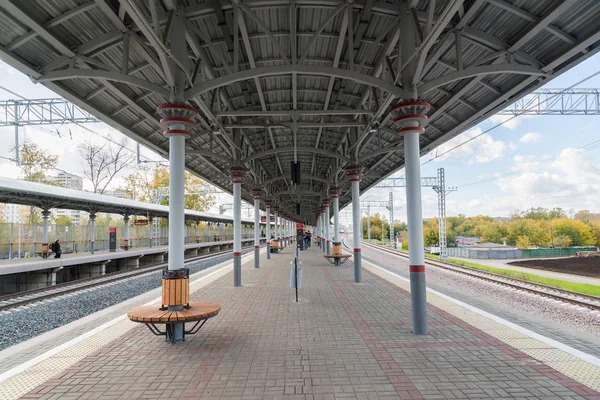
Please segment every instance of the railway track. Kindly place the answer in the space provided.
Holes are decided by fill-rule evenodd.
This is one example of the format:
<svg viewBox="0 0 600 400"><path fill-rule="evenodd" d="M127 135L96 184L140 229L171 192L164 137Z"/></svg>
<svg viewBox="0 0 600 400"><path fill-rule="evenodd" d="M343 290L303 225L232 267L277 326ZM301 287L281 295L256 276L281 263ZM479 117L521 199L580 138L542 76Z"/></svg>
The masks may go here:
<svg viewBox="0 0 600 400"><path fill-rule="evenodd" d="M17 293L0 297L0 312L6 311L57 297L62 296L113 283L134 277L139 276L163 269L169 264L164 262L128 270L114 272L99 276L80 279L75 281L67 282L44 288L36 289L29 291ZM231 249L192 257L185 259L185 264L222 255L231 253Z"/></svg>
<svg viewBox="0 0 600 400"><path fill-rule="evenodd" d="M561 289L517 279L506 277L502 275L486 272L476 270L441 261L436 261L426 260L426 265L450 271L482 280L493 283L552 299L568 303L600 312L600 298L595 296L581 294ZM395 255L396 256L408 259L408 255L399 251L387 248L383 246L371 244L363 241L364 246Z"/></svg>

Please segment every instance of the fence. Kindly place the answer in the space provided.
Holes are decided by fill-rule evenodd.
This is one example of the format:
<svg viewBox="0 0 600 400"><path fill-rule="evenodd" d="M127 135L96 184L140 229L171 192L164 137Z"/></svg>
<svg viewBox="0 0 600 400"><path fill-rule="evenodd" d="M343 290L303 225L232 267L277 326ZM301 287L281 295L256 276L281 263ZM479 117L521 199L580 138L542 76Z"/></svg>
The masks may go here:
<svg viewBox="0 0 600 400"><path fill-rule="evenodd" d="M488 250L463 247L461 248L447 248L449 258L450 257L456 257L476 259L512 259L529 258L562 257L573 256L580 251L595 251L597 247L580 247L558 248L546 248L522 250L518 249L486 249Z"/></svg>
<svg viewBox="0 0 600 400"><path fill-rule="evenodd" d="M17 258L23 258L39 256L42 250L43 234L43 224L36 224L0 223L0 259ZM48 224L48 240L50 244L59 238L63 253L84 252L90 252L91 236L91 225L64 225ZM233 228L231 224L218 224L210 226L206 225L202 227L185 227L185 243L233 240ZM150 247L150 226L140 226L130 225L130 246L135 248ZM95 225L95 240L94 249L99 251L108 249L109 235L109 225ZM168 227L154 227L154 237L152 241L152 246L162 246L168 244ZM242 239L253 238L254 232L252 227L242 225ZM117 243L121 243L125 236L125 226L117 226Z"/></svg>

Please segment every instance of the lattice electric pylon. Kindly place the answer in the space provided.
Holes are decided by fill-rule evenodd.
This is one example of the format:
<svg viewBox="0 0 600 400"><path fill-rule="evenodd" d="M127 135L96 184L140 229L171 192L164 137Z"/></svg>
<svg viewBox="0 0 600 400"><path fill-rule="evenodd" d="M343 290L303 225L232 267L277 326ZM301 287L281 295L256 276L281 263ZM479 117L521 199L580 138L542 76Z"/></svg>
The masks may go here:
<svg viewBox="0 0 600 400"><path fill-rule="evenodd" d="M446 195L458 189L455 187L445 188L445 172L443 168L438 169L437 185L433 186L433 190L438 194L438 212L439 218L438 222L439 228L439 237L440 259L447 259L447 242L446 219Z"/></svg>
<svg viewBox="0 0 600 400"><path fill-rule="evenodd" d="M447 257L446 228L446 203L445 198L448 193L458 190L456 187L446 188L445 185L445 175L444 168L438 168L438 173L436 177L421 177L421 187L432 187L438 195L438 204L440 253L441 257ZM375 186L377 188L402 187L406 187L406 180L403 176L399 178L387 178Z"/></svg>

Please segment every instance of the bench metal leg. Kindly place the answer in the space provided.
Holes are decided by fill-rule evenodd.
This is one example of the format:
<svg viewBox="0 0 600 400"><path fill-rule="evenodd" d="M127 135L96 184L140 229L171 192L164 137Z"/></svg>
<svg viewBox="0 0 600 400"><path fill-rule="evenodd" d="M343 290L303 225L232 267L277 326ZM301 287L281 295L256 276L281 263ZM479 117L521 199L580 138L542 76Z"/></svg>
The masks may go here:
<svg viewBox="0 0 600 400"><path fill-rule="evenodd" d="M203 326L207 321L209 319L203 319L205 320L200 320L196 322L196 324L189 330L183 332L186 334L194 334L198 332Z"/></svg>
<svg viewBox="0 0 600 400"><path fill-rule="evenodd" d="M145 324L152 333L157 336L165 336L166 334L166 332L162 332L157 326L152 323L145 323Z"/></svg>

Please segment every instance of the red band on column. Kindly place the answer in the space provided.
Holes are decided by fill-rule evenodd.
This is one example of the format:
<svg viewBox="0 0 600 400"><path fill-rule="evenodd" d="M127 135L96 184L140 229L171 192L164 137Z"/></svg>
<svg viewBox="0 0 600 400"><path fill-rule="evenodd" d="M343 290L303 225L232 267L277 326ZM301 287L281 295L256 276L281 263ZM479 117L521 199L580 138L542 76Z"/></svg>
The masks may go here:
<svg viewBox="0 0 600 400"><path fill-rule="evenodd" d="M425 272L425 266L423 265L414 265L416 266L411 265L409 266L409 270L412 274L412 272L423 273Z"/></svg>
<svg viewBox="0 0 600 400"><path fill-rule="evenodd" d="M360 253L361 251L361 249L359 248L354 248L354 252L356 253Z"/></svg>
<svg viewBox="0 0 600 400"><path fill-rule="evenodd" d="M242 253L240 252L233 252L233 256L236 257L237 256L241 256Z"/></svg>
<svg viewBox="0 0 600 400"><path fill-rule="evenodd" d="M253 247L257 249L261 247L257 245L255 245L255 246Z"/></svg>

